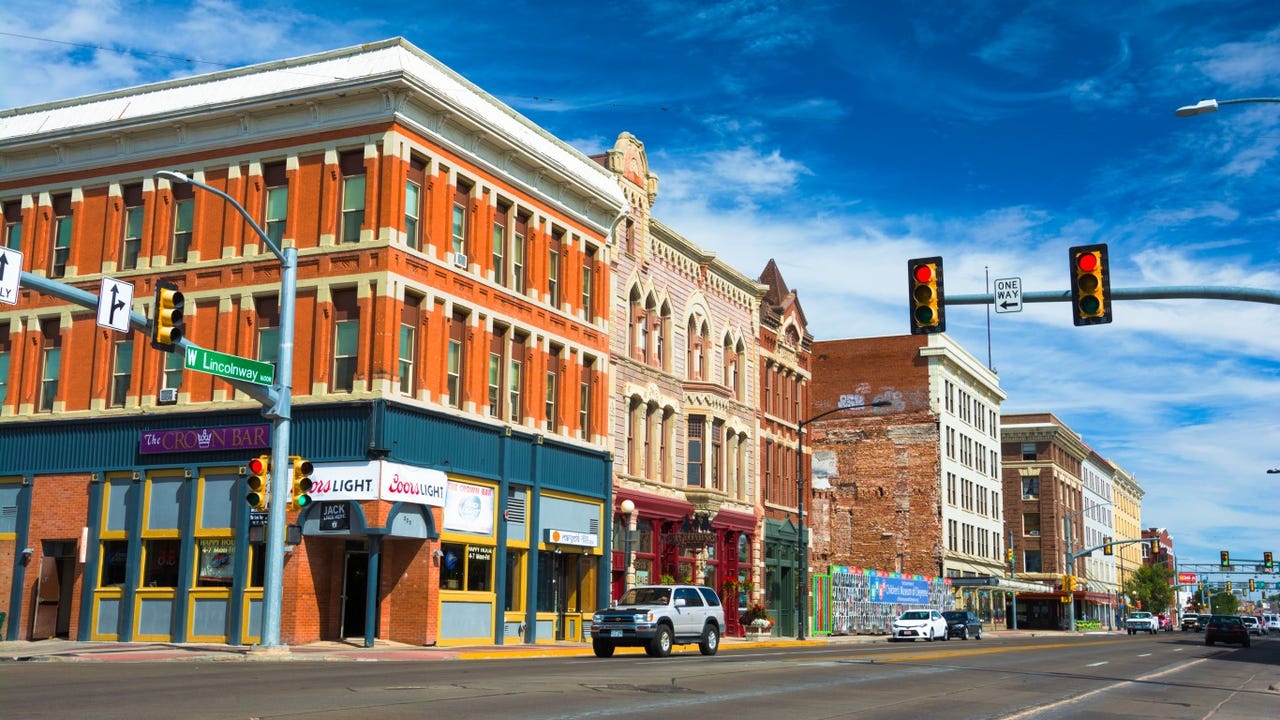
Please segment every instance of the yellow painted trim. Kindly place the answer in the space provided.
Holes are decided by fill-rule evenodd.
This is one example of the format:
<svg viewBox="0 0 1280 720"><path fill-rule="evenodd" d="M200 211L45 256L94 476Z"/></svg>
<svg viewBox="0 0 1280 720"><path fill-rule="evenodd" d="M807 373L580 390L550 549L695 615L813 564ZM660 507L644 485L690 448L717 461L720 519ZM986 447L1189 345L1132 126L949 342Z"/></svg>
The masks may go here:
<svg viewBox="0 0 1280 720"><path fill-rule="evenodd" d="M215 635L197 635L194 631L195 609L197 600L223 599L227 604L228 618L231 614L232 598L230 589L212 588L193 589L189 592L186 619L186 636L189 642L204 642L225 643L229 642L229 634Z"/></svg>

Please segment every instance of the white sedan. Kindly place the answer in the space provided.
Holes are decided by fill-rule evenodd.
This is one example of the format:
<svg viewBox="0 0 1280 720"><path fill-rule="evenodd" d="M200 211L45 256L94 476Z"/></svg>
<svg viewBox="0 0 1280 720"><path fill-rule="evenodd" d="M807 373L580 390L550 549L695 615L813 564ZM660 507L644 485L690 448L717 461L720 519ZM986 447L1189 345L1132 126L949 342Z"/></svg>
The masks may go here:
<svg viewBox="0 0 1280 720"><path fill-rule="evenodd" d="M932 641L936 638L944 641L948 639L948 624L939 611L935 610L910 610L902 613L893 623L893 634L890 641L905 640L913 640L920 638Z"/></svg>

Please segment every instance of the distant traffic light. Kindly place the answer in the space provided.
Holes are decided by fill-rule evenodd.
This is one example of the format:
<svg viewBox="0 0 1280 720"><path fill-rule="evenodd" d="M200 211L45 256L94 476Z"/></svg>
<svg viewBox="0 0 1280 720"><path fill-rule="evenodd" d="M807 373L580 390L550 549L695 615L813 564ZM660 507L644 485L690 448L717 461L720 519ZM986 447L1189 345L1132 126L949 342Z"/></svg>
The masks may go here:
<svg viewBox="0 0 1280 720"><path fill-rule="evenodd" d="M1149 542L1149 546L1150 556L1154 558L1159 554L1160 550L1160 542L1158 538L1152 538Z"/></svg>
<svg viewBox="0 0 1280 720"><path fill-rule="evenodd" d="M912 334L927 334L945 332L945 318L943 268L941 255L932 257L912 259L908 261L910 304L910 326Z"/></svg>
<svg viewBox="0 0 1280 720"><path fill-rule="evenodd" d="M1071 289L1071 298L1073 310L1073 321L1076 326L1108 323L1112 322L1108 257L1106 244L1069 247Z"/></svg>
<svg viewBox="0 0 1280 720"><path fill-rule="evenodd" d="M270 475L270 455L262 455L249 460L247 465L248 471L247 484L248 492L246 496L246 501L253 510L263 511L267 509L269 501Z"/></svg>
<svg viewBox="0 0 1280 720"><path fill-rule="evenodd" d="M1251 593L1255 591L1255 579L1251 578L1248 581L1248 589Z"/></svg>
<svg viewBox="0 0 1280 720"><path fill-rule="evenodd" d="M1112 556L1113 554L1112 537L1107 535L1104 539L1103 551L1105 556Z"/></svg>
<svg viewBox="0 0 1280 720"><path fill-rule="evenodd" d="M1006 551L1006 563L1011 567L1014 565L1015 557L1013 548L1008 548Z"/></svg>
<svg viewBox="0 0 1280 720"><path fill-rule="evenodd" d="M185 300L177 285L171 282L161 280L156 283L151 322L151 334L150 339L152 347L171 353L185 334L184 310Z"/></svg>
<svg viewBox="0 0 1280 720"><path fill-rule="evenodd" d="M1232 581L1228 580L1226 583L1226 592L1231 593L1232 591Z"/></svg>
<svg viewBox="0 0 1280 720"><path fill-rule="evenodd" d="M313 463L298 456L290 456L291 470L291 488L290 505L295 508L300 509L310 504L312 499L309 493L312 489L314 484L310 476L314 470Z"/></svg>
<svg viewBox="0 0 1280 720"><path fill-rule="evenodd" d="M1268 572L1272 571L1273 567L1273 553L1270 551L1265 551L1263 554L1263 562L1265 570Z"/></svg>
<svg viewBox="0 0 1280 720"><path fill-rule="evenodd" d="M1220 566L1224 567L1228 567L1231 565L1230 560L1229 551L1225 550L1220 550Z"/></svg>

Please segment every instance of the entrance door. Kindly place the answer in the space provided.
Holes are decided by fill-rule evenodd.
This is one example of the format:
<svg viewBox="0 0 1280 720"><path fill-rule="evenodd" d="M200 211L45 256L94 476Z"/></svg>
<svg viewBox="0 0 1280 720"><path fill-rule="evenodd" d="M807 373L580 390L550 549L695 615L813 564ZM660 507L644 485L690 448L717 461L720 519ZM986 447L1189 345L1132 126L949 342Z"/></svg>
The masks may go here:
<svg viewBox="0 0 1280 720"><path fill-rule="evenodd" d="M75 552L76 540L64 541L43 541L41 566L36 588L36 603L32 619L31 640L37 640L55 637L69 639L72 604L72 593L74 588Z"/></svg>
<svg viewBox="0 0 1280 720"><path fill-rule="evenodd" d="M340 638L359 638L363 641L366 631L366 622L368 571L368 551L347 551L344 556L344 577L342 595L342 605Z"/></svg>

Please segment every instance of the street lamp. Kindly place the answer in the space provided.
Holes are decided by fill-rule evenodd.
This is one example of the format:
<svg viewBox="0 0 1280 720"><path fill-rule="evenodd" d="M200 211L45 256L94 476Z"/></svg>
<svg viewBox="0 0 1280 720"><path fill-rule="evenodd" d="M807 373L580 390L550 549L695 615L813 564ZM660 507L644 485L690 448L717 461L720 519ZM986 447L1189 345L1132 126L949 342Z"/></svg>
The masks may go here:
<svg viewBox="0 0 1280 720"><path fill-rule="evenodd" d="M636 523L635 513L636 507L634 501L628 498L623 500L620 504L620 510L625 516L624 534L625 538L624 555L625 563L624 592L633 585L634 572L632 550L632 534L635 529Z"/></svg>
<svg viewBox="0 0 1280 720"><path fill-rule="evenodd" d="M808 545L805 535L804 502L805 492L803 454L803 446L804 428L810 424L842 411L865 409L869 407L882 407L892 405L889 401L881 400L866 404L843 405L798 422L797 428L796 478L798 528L797 543L798 569L797 600L797 640L805 640L805 627L807 620L807 579Z"/></svg>
<svg viewBox="0 0 1280 720"><path fill-rule="evenodd" d="M240 203L223 191L193 179L181 172L162 170L155 175L177 184L188 184L219 196L236 210L281 263L280 328L276 372L274 382L275 402L269 406L264 403L263 414L272 420L271 457L271 494L274 499L269 505L264 576L262 624L260 632L260 645L265 648L274 648L280 645L283 561L285 532L285 508L290 486L288 451L290 436L292 370L297 272L297 249L293 247L279 248Z"/></svg>
<svg viewBox="0 0 1280 720"><path fill-rule="evenodd" d="M1271 468L1266 471L1267 474L1280 474L1280 468Z"/></svg>
<svg viewBox="0 0 1280 720"><path fill-rule="evenodd" d="M1180 117L1188 117L1216 112L1221 105L1243 104L1250 103L1280 103L1280 98L1244 98L1227 100L1205 99L1194 104L1180 107L1174 113Z"/></svg>

